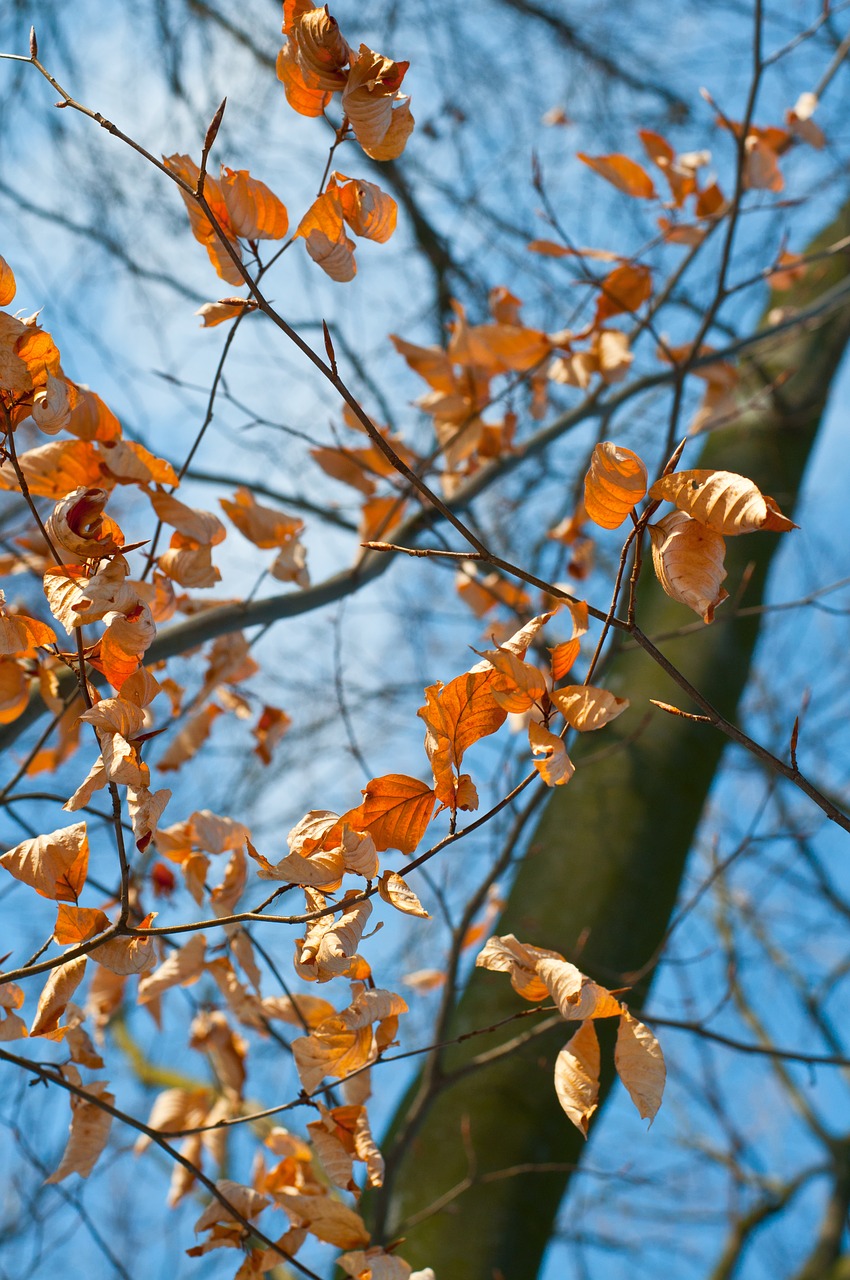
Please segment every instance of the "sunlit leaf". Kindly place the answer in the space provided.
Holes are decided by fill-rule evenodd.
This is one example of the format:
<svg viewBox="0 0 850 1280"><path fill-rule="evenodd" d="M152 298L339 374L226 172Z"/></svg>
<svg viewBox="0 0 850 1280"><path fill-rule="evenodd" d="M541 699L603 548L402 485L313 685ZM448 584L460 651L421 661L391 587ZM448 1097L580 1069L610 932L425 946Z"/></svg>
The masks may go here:
<svg viewBox="0 0 850 1280"><path fill-rule="evenodd" d="M773 499L761 493L753 481L734 473L709 470L691 470L672 473L655 482L650 490L650 498L669 501L717 533L730 536L761 530L775 532L784 532L797 527L792 521L783 515Z"/></svg>
<svg viewBox="0 0 850 1280"><path fill-rule="evenodd" d="M572 1122L586 1138L590 1119L598 1107L599 1087L599 1077L601 1058L596 1030L593 1021L585 1021L560 1052L555 1063L555 1088L561 1107Z"/></svg>

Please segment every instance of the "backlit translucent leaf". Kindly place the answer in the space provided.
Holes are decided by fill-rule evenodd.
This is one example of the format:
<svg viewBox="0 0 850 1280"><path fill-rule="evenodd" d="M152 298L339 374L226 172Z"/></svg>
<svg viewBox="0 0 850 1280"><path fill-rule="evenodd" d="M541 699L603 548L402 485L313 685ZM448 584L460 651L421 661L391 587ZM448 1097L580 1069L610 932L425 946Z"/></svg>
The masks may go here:
<svg viewBox="0 0 850 1280"><path fill-rule="evenodd" d="M656 194L650 175L638 164L623 154L611 154L594 157L578 152L577 157L597 173L615 186L620 191L630 196L645 199L654 198Z"/></svg>
<svg viewBox="0 0 850 1280"><path fill-rule="evenodd" d="M584 486L585 504L588 517L604 529L617 529L647 492L647 470L640 458L632 451L609 442L603 442L595 446Z"/></svg>
<svg viewBox="0 0 850 1280"><path fill-rule="evenodd" d="M392 848L410 854L417 848L432 817L435 801L435 791L419 780L405 775L389 774L372 780L363 791L364 801L359 807L343 816L352 827L370 834L379 852Z"/></svg>

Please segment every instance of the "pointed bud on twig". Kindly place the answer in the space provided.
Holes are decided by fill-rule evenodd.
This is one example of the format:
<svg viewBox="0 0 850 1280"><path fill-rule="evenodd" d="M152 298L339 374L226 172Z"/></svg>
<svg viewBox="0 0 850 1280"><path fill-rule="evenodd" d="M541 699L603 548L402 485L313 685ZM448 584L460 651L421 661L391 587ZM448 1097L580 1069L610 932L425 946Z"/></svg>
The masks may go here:
<svg viewBox="0 0 850 1280"><path fill-rule="evenodd" d="M37 59L38 53L38 46L36 34L34 26L32 26L30 30L29 40L30 56L33 60Z"/></svg>
<svg viewBox="0 0 850 1280"><path fill-rule="evenodd" d="M209 152L214 142L220 127L223 117L227 102L226 96L220 104L207 130L204 141L203 148L205 155Z"/></svg>
<svg viewBox="0 0 850 1280"><path fill-rule="evenodd" d="M334 349L330 333L326 323L323 319L322 324L325 347L333 374L336 377L338 373Z"/></svg>
<svg viewBox="0 0 850 1280"><path fill-rule="evenodd" d="M537 153L533 151L531 157L532 184L535 190L542 195L543 193L543 178L541 165Z"/></svg>
<svg viewBox="0 0 850 1280"><path fill-rule="evenodd" d="M797 748L799 733L799 716L795 717L790 742L790 758L792 767L796 772L798 768L797 761Z"/></svg>

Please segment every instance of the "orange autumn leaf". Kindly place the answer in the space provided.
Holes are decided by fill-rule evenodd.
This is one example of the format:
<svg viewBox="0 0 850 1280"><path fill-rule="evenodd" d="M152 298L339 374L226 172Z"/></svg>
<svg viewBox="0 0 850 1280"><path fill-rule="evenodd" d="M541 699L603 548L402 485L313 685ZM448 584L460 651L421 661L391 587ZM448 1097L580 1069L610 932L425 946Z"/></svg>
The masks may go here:
<svg viewBox="0 0 850 1280"><path fill-rule="evenodd" d="M17 879L36 889L40 896L54 900L77 901L87 876L89 853L86 823L82 822L24 841L0 856L0 863Z"/></svg>
<svg viewBox="0 0 850 1280"><path fill-rule="evenodd" d="M231 228L235 235L250 241L264 239L277 240L285 237L289 226L289 217L285 206L264 183L252 177L247 170L233 170L222 166L220 185L224 202L228 212Z"/></svg>
<svg viewBox="0 0 850 1280"><path fill-rule="evenodd" d="M59 903L57 917L54 929L54 939L63 946L84 941L103 931L109 924L109 919L100 909L81 908L64 903Z"/></svg>
<svg viewBox="0 0 850 1280"><path fill-rule="evenodd" d="M647 475L645 466L636 453L607 441L596 445L593 452L590 468L585 478L584 499L588 517L602 528L615 529L621 525L635 505L643 499L647 490Z"/></svg>
<svg viewBox="0 0 850 1280"><path fill-rule="evenodd" d="M337 172L332 177L340 184L339 191L340 206L343 218L356 235L384 244L393 235L397 220L397 206L395 201L375 184L361 179L354 179Z"/></svg>
<svg viewBox="0 0 850 1280"><path fill-rule="evenodd" d="M390 534L402 519L407 502L402 497L390 494L372 497L365 501L361 510L361 518L358 527L358 535L362 543L382 538Z"/></svg>
<svg viewBox="0 0 850 1280"><path fill-rule="evenodd" d="M241 262L241 250L231 226L229 212L219 183L206 174L203 193L220 230L216 228L195 199L181 187L180 192L188 213L192 234L206 249L211 262L218 275L232 285L238 286L244 283L243 277L233 258ZM196 190L200 175L200 169L188 155L174 155L163 158L166 168L180 177L192 190Z"/></svg>
<svg viewBox="0 0 850 1280"><path fill-rule="evenodd" d="M339 29L338 24L328 11L327 6L321 8L304 5L302 10L285 29L296 49L300 67L305 83L331 93L343 90L347 79L345 68L350 60L351 52Z"/></svg>
<svg viewBox="0 0 850 1280"><path fill-rule="evenodd" d="M338 282L349 282L357 272L354 256L354 243L345 233L341 199L335 183L331 180L327 190L318 196L299 223L294 238L304 238L308 253L330 277Z"/></svg>
<svg viewBox="0 0 850 1280"><path fill-rule="evenodd" d="M425 689L426 704L417 713L426 725L425 745L434 773L436 797L442 803L456 808L455 772L459 772L465 752L474 742L497 731L505 721L507 712L495 703L491 695L492 671L463 673L445 685L439 682Z"/></svg>
<svg viewBox="0 0 850 1280"><path fill-rule="evenodd" d="M50 627L36 619L21 613L9 613L6 608L3 594L0 590L0 657L12 657L35 656L36 648L56 643L56 633Z"/></svg>
<svg viewBox="0 0 850 1280"><path fill-rule="evenodd" d="M115 974L123 976L142 973L154 967L156 963L153 936L138 936L112 938L93 949L89 954L92 959ZM155 918L155 912L144 917L139 923L138 928L149 928Z"/></svg>
<svg viewBox="0 0 850 1280"><path fill-rule="evenodd" d="M372 780L363 791L364 801L358 808L342 816L353 828L370 834L378 852L393 848L410 855L419 844L431 819L435 803L435 791L419 780L405 775L389 774Z"/></svg>
<svg viewBox="0 0 850 1280"><path fill-rule="evenodd" d="M88 441L113 441L121 438L122 432L120 422L100 397L88 387L77 384L76 389L76 402L72 408L67 430L78 439Z"/></svg>
<svg viewBox="0 0 850 1280"><path fill-rule="evenodd" d="M290 516L278 509L258 504L249 489L241 487L236 490L233 500L219 499L220 505L242 534L262 550L280 547L305 528L301 518Z"/></svg>
<svg viewBox="0 0 850 1280"><path fill-rule="evenodd" d="M263 764L268 766L271 762L273 749L290 727L292 723L291 717L280 708L266 705L262 709L258 720L252 731L256 744L253 752L259 757Z"/></svg>
<svg viewBox="0 0 850 1280"><path fill-rule="evenodd" d="M221 708L214 704L210 704L186 722L158 761L157 766L161 772L175 771L195 755L209 736L213 722L222 712Z"/></svg>
<svg viewBox="0 0 850 1280"><path fill-rule="evenodd" d="M655 198L656 194L652 180L647 172L636 162L621 154L612 154L594 157L581 153L576 154L580 160L626 195L638 198L648 199Z"/></svg>
<svg viewBox="0 0 850 1280"><path fill-rule="evenodd" d="M296 47L290 40L281 48L276 61L276 75L283 85L287 101L293 110L306 117L320 117L332 99L332 93L328 90L307 85Z"/></svg>
<svg viewBox="0 0 850 1280"><path fill-rule="evenodd" d="M78 561L101 558L115 554L123 545L124 539L119 526L104 511L109 495L102 488L80 488L68 494L55 506L46 523L47 530L53 543L69 553Z"/></svg>
<svg viewBox="0 0 850 1280"><path fill-rule="evenodd" d="M736 473L699 469L671 473L655 482L650 490L650 497L655 500L666 500L695 518L708 528L727 537L756 531L785 532L798 527L781 512L773 499L761 493L753 481Z"/></svg>
<svg viewBox="0 0 850 1280"><path fill-rule="evenodd" d="M602 280L599 286L600 293L597 301L594 325L598 327L605 319L624 312L633 312L652 295L652 274L650 268L639 264L624 264L611 272Z"/></svg>
<svg viewBox="0 0 850 1280"><path fill-rule="evenodd" d="M374 160L396 159L402 152L414 125L408 100L398 92L409 64L405 62L395 62L374 52L362 43L358 53L351 61L350 69L342 96L342 107L362 148Z"/></svg>
<svg viewBox="0 0 850 1280"><path fill-rule="evenodd" d="M378 885L380 897L403 913L425 918L430 918L429 914L422 905L418 897L410 888L401 876L391 871L385 871L379 880Z"/></svg>
<svg viewBox="0 0 850 1280"><path fill-rule="evenodd" d="M16 289L16 283L14 274L6 259L0 256L0 306L4 307L10 304L15 297Z"/></svg>
<svg viewBox="0 0 850 1280"><path fill-rule="evenodd" d="M0 724L10 724L25 711L29 702L29 687L27 674L15 659L0 658Z"/></svg>
<svg viewBox="0 0 850 1280"><path fill-rule="evenodd" d="M105 486L100 458L92 443L82 440L56 440L21 453L18 462L31 494L57 500L64 498L70 491L96 485ZM0 488L17 490L18 486L17 476L9 461L0 466Z"/></svg>

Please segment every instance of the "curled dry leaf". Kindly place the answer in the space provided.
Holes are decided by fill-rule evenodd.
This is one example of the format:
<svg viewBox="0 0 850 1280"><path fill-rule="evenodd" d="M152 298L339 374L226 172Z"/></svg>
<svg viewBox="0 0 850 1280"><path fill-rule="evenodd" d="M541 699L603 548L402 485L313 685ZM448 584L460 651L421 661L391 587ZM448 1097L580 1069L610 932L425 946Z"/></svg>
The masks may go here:
<svg viewBox="0 0 850 1280"><path fill-rule="evenodd" d="M607 690L587 685L572 685L551 692L550 697L572 728L582 732L587 732L599 729L624 712L629 707L629 699L615 696Z"/></svg>
<svg viewBox="0 0 850 1280"><path fill-rule="evenodd" d="M514 990L526 1000L538 1002L550 997L550 990L537 971L538 962L545 957L566 963L560 953L519 942L513 934L491 937L476 959L476 966L490 970L509 973Z"/></svg>
<svg viewBox="0 0 850 1280"><path fill-rule="evenodd" d="M414 125L408 100L398 92L409 64L405 62L395 62L374 52L362 43L357 56L352 58L348 77L342 96L342 107L362 148L372 159L382 161L397 159L401 154Z"/></svg>
<svg viewBox="0 0 850 1280"><path fill-rule="evenodd" d="M528 727L530 745L533 755L543 757L533 762L535 768L548 786L565 785L575 773L575 767L567 754L564 740L532 720Z"/></svg>
<svg viewBox="0 0 850 1280"><path fill-rule="evenodd" d="M115 1096L108 1091L106 1082L96 1081L86 1085L87 1098L71 1095L71 1121L68 1142L58 1167L46 1180L46 1184L55 1184L63 1180L72 1173L77 1173L85 1179L89 1176L105 1146L108 1139L113 1116L100 1105L114 1106Z"/></svg>
<svg viewBox="0 0 850 1280"><path fill-rule="evenodd" d="M659 582L667 595L691 608L708 624L713 621L715 609L729 596L721 585L726 576L724 564L725 544L723 536L682 511L676 510L654 525L649 525L654 569Z"/></svg>
<svg viewBox="0 0 850 1280"><path fill-rule="evenodd" d="M590 1119L598 1107L600 1066L601 1060L597 1034L593 1021L585 1021L560 1052L556 1060L554 1078L556 1091L561 1107L572 1122L586 1138Z"/></svg>
<svg viewBox="0 0 850 1280"><path fill-rule="evenodd" d="M380 897L404 913L424 918L430 918L429 914L422 905L417 896L409 887L402 877L393 871L385 871L378 883Z"/></svg>
<svg viewBox="0 0 850 1280"><path fill-rule="evenodd" d="M699 469L671 473L655 482L650 491L651 499L669 501L717 533L730 536L757 531L783 532L799 527L781 513L774 499L761 493L753 481L735 473Z"/></svg>
<svg viewBox="0 0 850 1280"><path fill-rule="evenodd" d="M585 505L588 517L604 529L617 529L647 492L647 472L642 460L632 451L609 442L602 442L595 446L584 486Z"/></svg>
<svg viewBox="0 0 850 1280"><path fill-rule="evenodd" d="M53 436L69 426L75 391L66 379L48 374L45 386L33 397L32 417L39 429L46 435Z"/></svg>
<svg viewBox="0 0 850 1280"><path fill-rule="evenodd" d="M79 561L109 556L119 551L124 541L122 533L115 522L103 514L109 495L102 488L79 488L65 497L56 506L46 522L47 531L52 541Z"/></svg>
<svg viewBox="0 0 850 1280"><path fill-rule="evenodd" d="M620 1021L615 1052L615 1065L620 1078L643 1119L653 1120L661 1104L666 1077L666 1069L661 1048L654 1034L642 1023L633 1017L627 1010L623 1010Z"/></svg>

